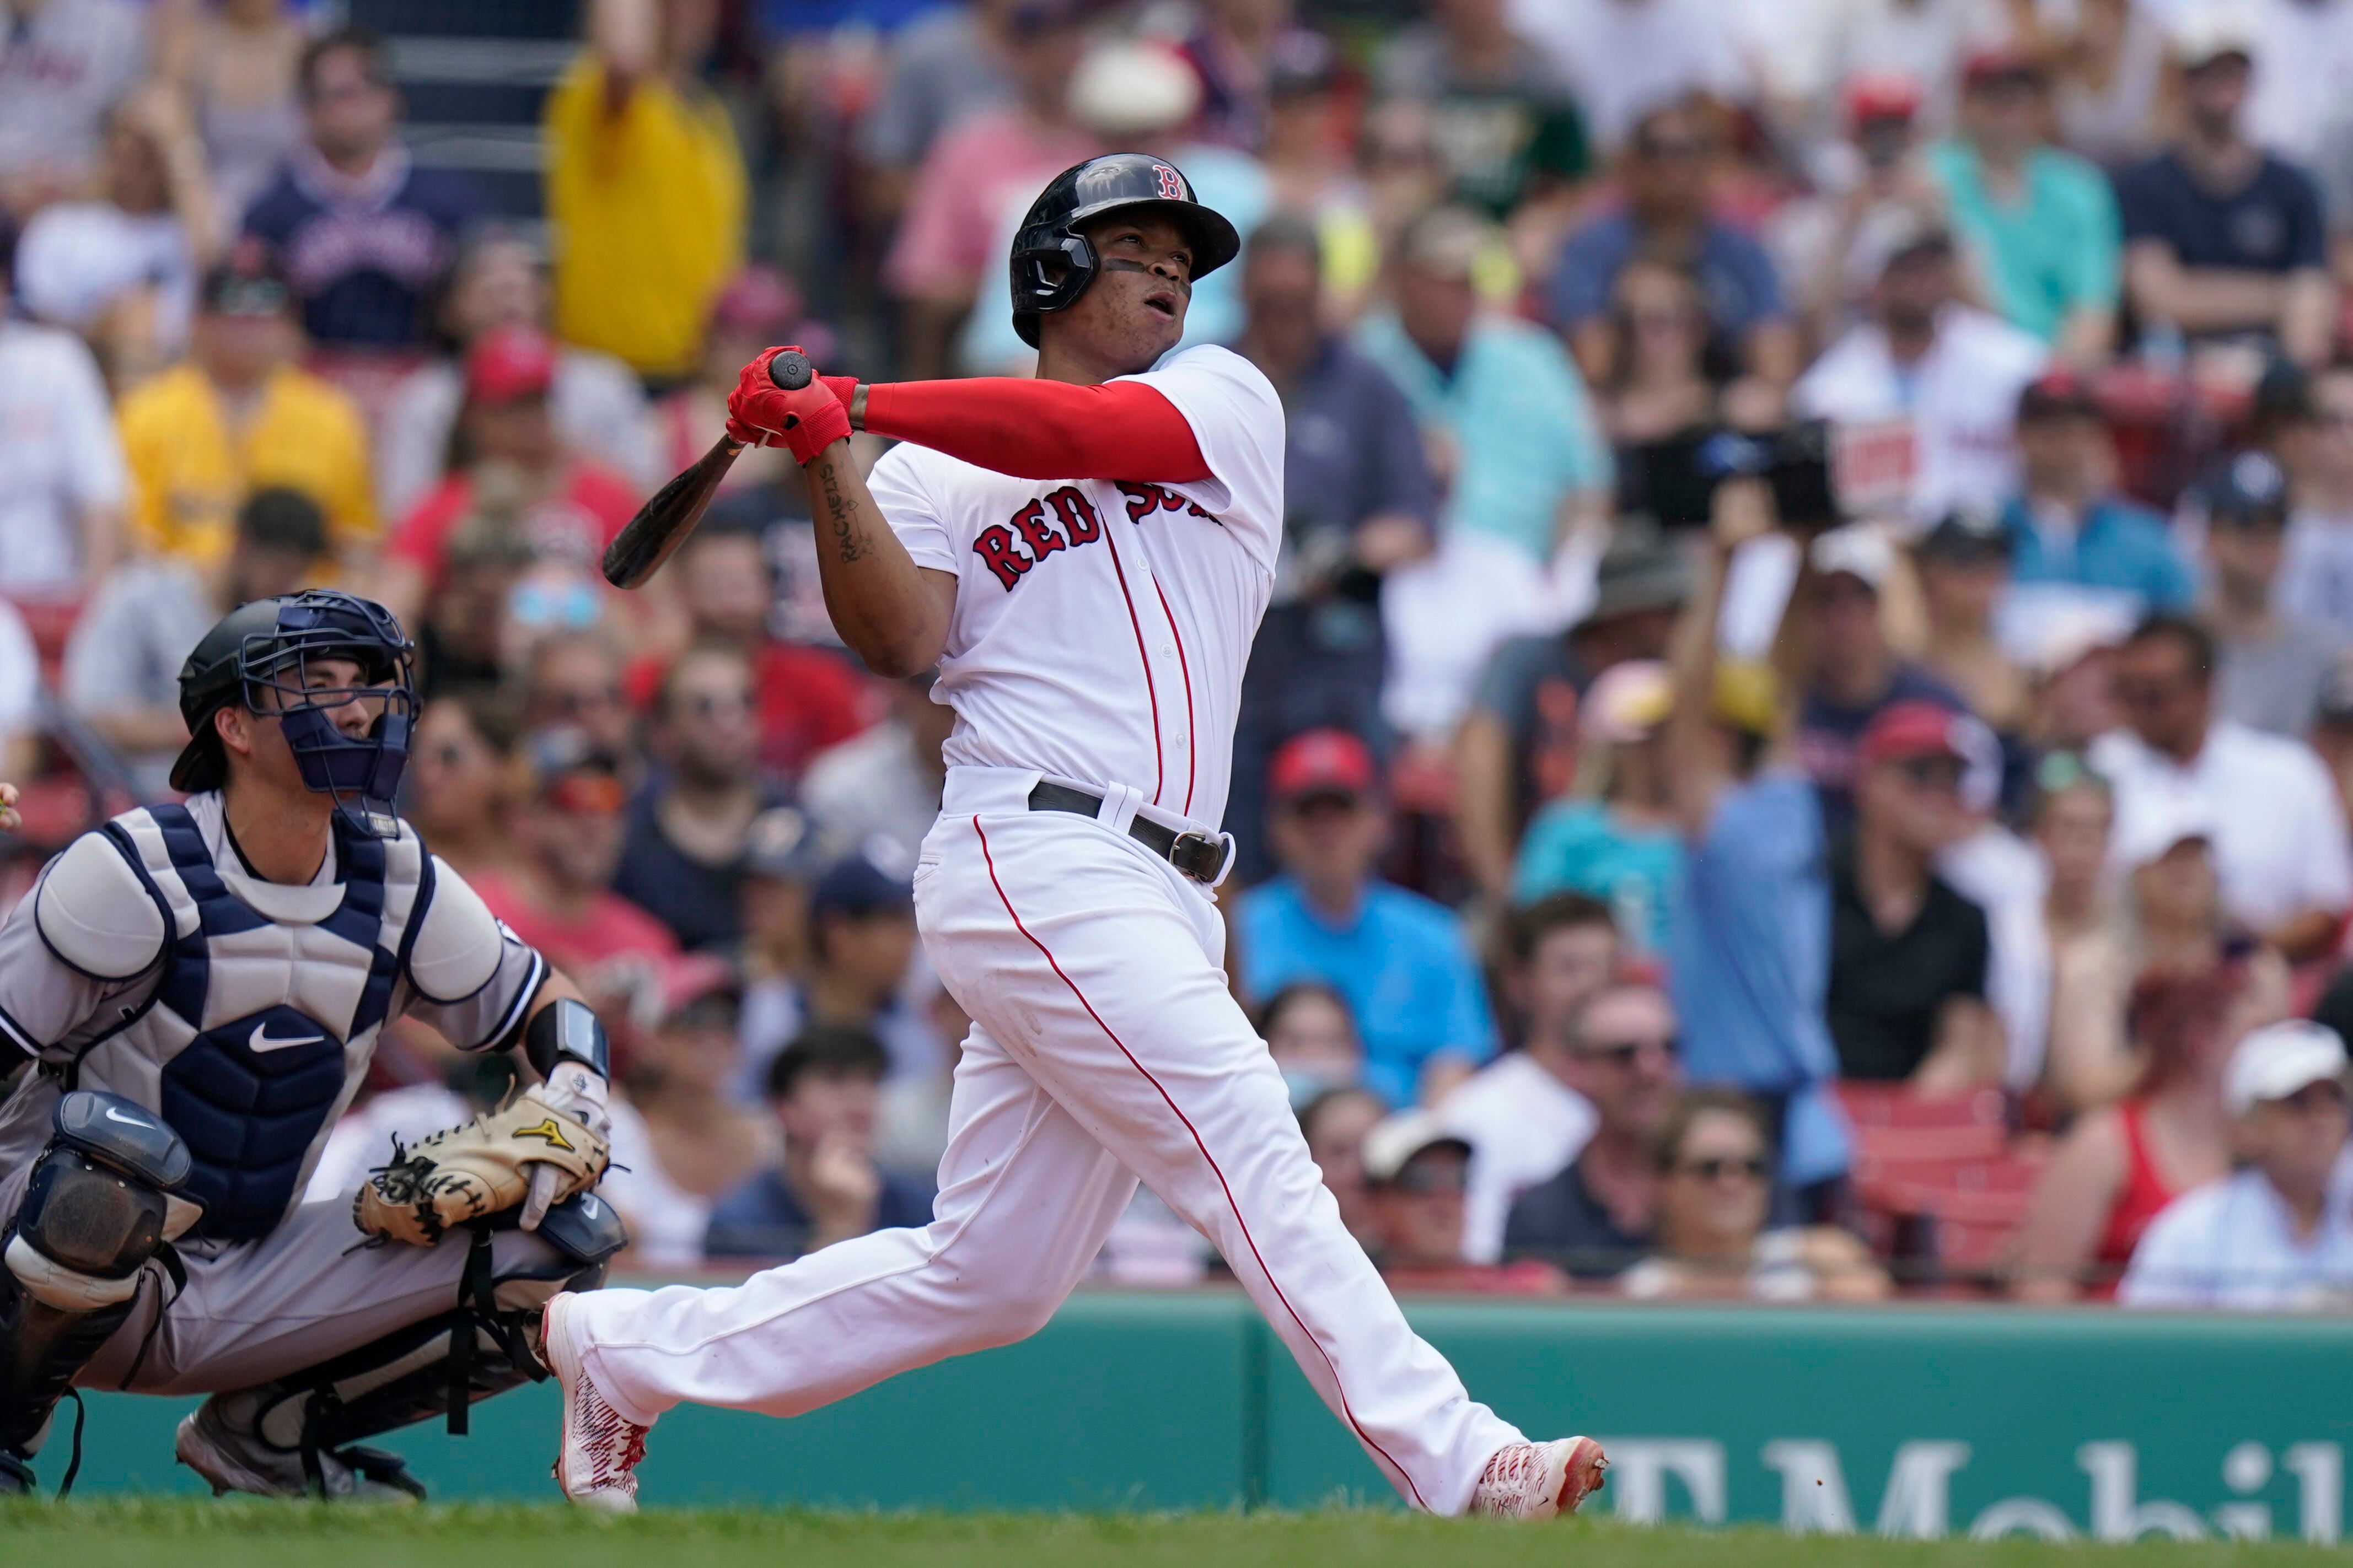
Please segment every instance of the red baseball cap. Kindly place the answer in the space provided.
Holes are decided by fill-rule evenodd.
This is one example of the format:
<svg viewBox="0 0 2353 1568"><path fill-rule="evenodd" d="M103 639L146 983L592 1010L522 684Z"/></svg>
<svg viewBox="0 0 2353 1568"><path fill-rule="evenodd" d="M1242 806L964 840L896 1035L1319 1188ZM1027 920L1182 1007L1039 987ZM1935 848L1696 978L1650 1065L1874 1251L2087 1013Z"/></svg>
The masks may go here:
<svg viewBox="0 0 2353 1568"><path fill-rule="evenodd" d="M1876 120L1911 120L1919 110L1923 95L1918 80L1907 73L1880 71L1857 73L1846 83L1845 104L1848 120L1852 125Z"/></svg>
<svg viewBox="0 0 2353 1568"><path fill-rule="evenodd" d="M1948 756L1967 764L1977 760L1964 728L1968 718L1938 703L1920 699L1897 702L1882 710L1866 728L1858 745L1858 762L1862 768L1925 756Z"/></svg>
<svg viewBox="0 0 2353 1568"><path fill-rule="evenodd" d="M1293 737L1276 751L1269 770L1270 793L1276 803L1286 805L1312 795L1367 796L1375 792L1378 780L1377 768L1370 750L1361 739L1346 731L1329 728L1307 731Z"/></svg>
<svg viewBox="0 0 2353 1568"><path fill-rule="evenodd" d="M556 364L555 344L543 332L528 325L512 324L493 329L475 341L465 355L465 379L468 396L478 403L502 404L528 396L545 395L552 384Z"/></svg>

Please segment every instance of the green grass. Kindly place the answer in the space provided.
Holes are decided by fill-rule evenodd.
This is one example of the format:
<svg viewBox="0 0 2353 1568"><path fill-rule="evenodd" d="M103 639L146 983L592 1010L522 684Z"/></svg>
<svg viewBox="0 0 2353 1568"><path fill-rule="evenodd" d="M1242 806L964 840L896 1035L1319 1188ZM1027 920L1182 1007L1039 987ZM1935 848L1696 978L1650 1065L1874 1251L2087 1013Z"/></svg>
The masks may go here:
<svg viewBox="0 0 2353 1568"><path fill-rule="evenodd" d="M1039 1515L864 1514L797 1510L655 1510L620 1521L548 1505L337 1509L311 1504L144 1500L0 1504L0 1562L58 1568L640 1568L658 1563L704 1568L1059 1568L1113 1563L1124 1568L1252 1568L1324 1563L1351 1568L1417 1568L1457 1564L1600 1568L2028 1568L2112 1563L2135 1568L2264 1568L2340 1560L2301 1545L2151 1542L2128 1547L2057 1546L2030 1541L1898 1542L1868 1538L1797 1539L1772 1531L1640 1530L1603 1520L1540 1526L1442 1521L1371 1510L1236 1513Z"/></svg>

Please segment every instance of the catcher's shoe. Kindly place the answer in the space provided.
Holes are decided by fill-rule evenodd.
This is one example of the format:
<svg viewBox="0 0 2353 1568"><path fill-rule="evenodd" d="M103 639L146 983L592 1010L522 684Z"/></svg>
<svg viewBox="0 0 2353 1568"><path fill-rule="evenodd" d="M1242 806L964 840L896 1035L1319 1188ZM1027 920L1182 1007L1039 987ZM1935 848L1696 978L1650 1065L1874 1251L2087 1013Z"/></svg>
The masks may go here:
<svg viewBox="0 0 2353 1568"><path fill-rule="evenodd" d="M1604 1487L1608 1462L1599 1443L1581 1436L1538 1444L1516 1443L1504 1446L1490 1458L1477 1482L1468 1511L1472 1514L1520 1519L1548 1518L1574 1513L1588 1495Z"/></svg>
<svg viewBox="0 0 2353 1568"><path fill-rule="evenodd" d="M235 1492L282 1498L316 1497L333 1501L410 1503L424 1500L427 1493L399 1457L381 1449L356 1445L318 1451L316 1479L307 1473L300 1448L280 1447L259 1434L240 1432L225 1415L221 1397L207 1400L178 1425L174 1456L210 1483L216 1496Z"/></svg>
<svg viewBox="0 0 2353 1568"><path fill-rule="evenodd" d="M567 1317L576 1296L564 1291L548 1301L542 1321L542 1356L565 1394L563 1425L553 1475L565 1495L574 1503L621 1512L636 1511L638 1481L634 1470L644 1456L648 1426L633 1422L611 1407L590 1376L568 1334Z"/></svg>

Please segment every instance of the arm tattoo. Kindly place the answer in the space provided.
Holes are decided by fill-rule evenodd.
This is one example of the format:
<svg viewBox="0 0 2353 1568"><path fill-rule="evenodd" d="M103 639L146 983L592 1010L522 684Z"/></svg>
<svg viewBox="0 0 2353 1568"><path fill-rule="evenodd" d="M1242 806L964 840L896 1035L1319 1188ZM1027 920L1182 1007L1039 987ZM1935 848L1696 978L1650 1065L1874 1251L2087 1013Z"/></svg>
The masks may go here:
<svg viewBox="0 0 2353 1568"><path fill-rule="evenodd" d="M835 541L838 559L844 563L855 562L871 553L871 550L860 537L860 526L856 500L843 494L835 466L828 461L822 470L821 480L826 505Z"/></svg>

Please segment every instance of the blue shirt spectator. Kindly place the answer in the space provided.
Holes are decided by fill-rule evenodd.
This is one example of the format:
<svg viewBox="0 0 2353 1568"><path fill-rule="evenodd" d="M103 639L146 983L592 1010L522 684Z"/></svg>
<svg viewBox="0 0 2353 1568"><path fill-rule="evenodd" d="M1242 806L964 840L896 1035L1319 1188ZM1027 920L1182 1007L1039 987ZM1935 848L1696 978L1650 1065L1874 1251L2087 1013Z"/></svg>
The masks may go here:
<svg viewBox="0 0 2353 1568"><path fill-rule="evenodd" d="M363 35L335 35L306 54L302 89L310 139L246 212L244 232L264 243L301 302L304 330L314 343L331 349L384 350L423 346L431 341L430 303L449 270L459 236L483 210L473 184L454 173L417 167L396 136L399 103L380 44Z"/></svg>
<svg viewBox="0 0 2353 1568"><path fill-rule="evenodd" d="M2120 296L2122 256L2119 220L2111 184L2094 165L2071 153L2042 146L2027 152L2012 172L2016 195L1999 195L1989 184L1987 158L1972 142L1956 139L1931 148L1926 154L1927 170L1945 194L1953 227L1973 254L1984 276L1995 309L2012 324L2052 344L2078 314L2111 317Z"/></svg>
<svg viewBox="0 0 2353 1568"><path fill-rule="evenodd" d="M1372 754L1360 740L1343 731L1321 729L1296 737L1277 752L1270 773L1273 847L1284 873L1242 895L1235 914L1245 991L1261 999L1298 979L1322 980L1345 997L1361 1027L1366 1085L1398 1108L1413 1104L1432 1058L1447 1058L1463 1068L1488 1059L1496 1048L1494 1026L1474 959L1455 914L1428 899L1377 879L1371 872L1387 834Z"/></svg>
<svg viewBox="0 0 2353 1568"><path fill-rule="evenodd" d="M1822 1182L1844 1172L1850 1154L1846 1128L1824 1087L1837 1073L1837 1058L1825 1021L1831 902L1821 810L1811 781L1799 772L1769 769L1723 792L1704 829L1691 844L1680 910L1670 936L1668 963L1671 990L1681 1023L1684 1071L1694 1083L1730 1083L1784 1102L1783 1174L1795 1186Z"/></svg>
<svg viewBox="0 0 2353 1568"><path fill-rule="evenodd" d="M2072 530L2039 522L2031 497L2014 498L2001 514L2012 540L2013 584L2058 584L2130 594L2141 610L2187 610L2196 601L2196 582L2162 515L2119 496L2103 495L2086 505Z"/></svg>
<svg viewBox="0 0 2353 1568"><path fill-rule="evenodd" d="M1701 222L1687 266L1701 283L1714 331L1736 340L1759 322L1785 318L1787 311L1778 279L1761 244L1750 235L1712 216ZM1553 321L1567 331L1609 315L1618 272L1643 248L1646 236L1633 214L1622 211L1604 216L1572 233L1564 244L1552 276L1549 305Z"/></svg>

